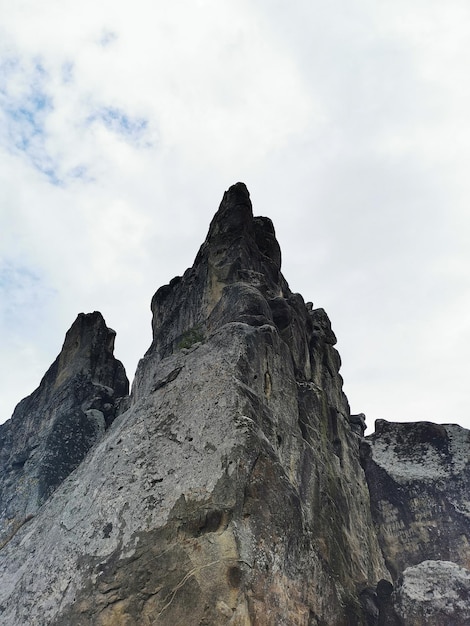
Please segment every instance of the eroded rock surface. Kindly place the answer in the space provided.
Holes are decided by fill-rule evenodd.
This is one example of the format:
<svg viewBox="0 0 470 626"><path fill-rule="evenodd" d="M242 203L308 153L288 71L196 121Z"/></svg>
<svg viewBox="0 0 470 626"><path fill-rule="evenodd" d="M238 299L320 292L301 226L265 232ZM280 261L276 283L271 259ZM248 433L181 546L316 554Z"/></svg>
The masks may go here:
<svg viewBox="0 0 470 626"><path fill-rule="evenodd" d="M115 332L107 328L100 312L89 314L80 314L67 333L61 352L43 378L39 386L33 393L18 404L11 419L0 426L0 546L6 543L22 525L31 519L45 501L79 463L115 417L117 399L128 394L128 383L123 366L113 355Z"/></svg>
<svg viewBox="0 0 470 626"><path fill-rule="evenodd" d="M323 310L306 306L301 296L291 292L280 271L281 254L270 219L253 217L248 190L241 182L227 191L192 268L157 291L152 301L153 343L138 367L128 410L120 415L82 463L55 492L32 520L17 532L0 553L0 618L10 625L102 626L167 625L348 626L375 623L376 604L367 601L367 592L388 578L370 515L369 495L359 455L363 421L351 417L339 374L340 360L328 317Z"/></svg>

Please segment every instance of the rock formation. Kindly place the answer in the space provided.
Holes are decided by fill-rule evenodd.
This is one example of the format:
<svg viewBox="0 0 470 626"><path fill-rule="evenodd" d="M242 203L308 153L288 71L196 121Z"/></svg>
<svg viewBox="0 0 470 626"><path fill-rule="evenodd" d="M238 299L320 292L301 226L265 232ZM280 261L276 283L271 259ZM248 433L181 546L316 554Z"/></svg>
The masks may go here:
<svg viewBox="0 0 470 626"><path fill-rule="evenodd" d="M38 389L18 404L11 419L0 427L0 546L6 542L26 521L35 515L41 505L70 473L77 467L88 451L114 419L117 399L128 394L128 381L122 364L113 357L115 332L107 328L100 313L96 312L88 315L80 314L68 332L61 352L43 378Z"/></svg>
<svg viewBox="0 0 470 626"><path fill-rule="evenodd" d="M441 560L453 562L470 569L470 503L468 487L470 483L470 466L469 462L470 440L468 431L456 425L438 425L427 422L398 424L377 420L375 433L367 438L370 448L365 467L371 495L373 517L378 529L379 538L388 569L395 580L408 567L416 565L425 560Z"/></svg>
<svg viewBox="0 0 470 626"><path fill-rule="evenodd" d="M2 458L9 473L1 492L0 511L6 532L0 555L0 623L12 626L133 626L151 624L178 626L295 626L416 626L437 607L416 610L413 567L421 567L427 575L439 568L440 580L466 581L465 563L424 567L425 549L413 552L405 543L405 533L390 541L381 520L382 482L388 488L393 472L375 451L395 448L392 440L380 445L378 435L365 443L363 414L351 416L339 373L340 361L328 316L292 292L280 271L281 254L270 219L253 216L248 190L239 182L226 192L192 268L157 291L152 301L153 342L138 367L129 399L117 400L127 392L125 374L113 356L102 317L81 315L67 336L63 351L34 394L19 404L11 421L0 429ZM452 549L441 551L441 564L453 560L465 540L454 537ZM44 472L41 458L48 457L46 476L53 475L39 498L34 489ZM10 462L21 449L30 450L19 475ZM445 464L455 457L457 448L451 442ZM79 376L87 380L86 391L77 393ZM448 614L463 620L463 609L449 609ZM456 483L455 502L466 506ZM408 494L411 482L401 486ZM405 515L406 502L397 515Z"/></svg>

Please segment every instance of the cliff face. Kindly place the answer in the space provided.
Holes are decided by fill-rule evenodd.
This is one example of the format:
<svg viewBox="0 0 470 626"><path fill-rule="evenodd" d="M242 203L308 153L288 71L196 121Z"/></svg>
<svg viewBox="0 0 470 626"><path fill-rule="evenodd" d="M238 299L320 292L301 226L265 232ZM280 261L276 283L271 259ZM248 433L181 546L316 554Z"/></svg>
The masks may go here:
<svg viewBox="0 0 470 626"><path fill-rule="evenodd" d="M425 550L414 561L403 555L406 533L389 542L386 527L379 535L382 488L376 475L389 481L392 470L381 465L379 437L363 443L364 416L351 416L339 373L340 360L327 314L291 292L280 271L281 254L270 219L254 217L247 188L239 182L227 191L192 268L157 291L152 301L153 342L138 367L130 398L118 400L127 390L122 368L113 360L105 324L94 316L91 328L101 328L98 342L78 340L84 333L70 330L62 352L35 393L20 404L12 420L2 430L4 458L18 452L24 440L35 451L53 436L56 478L28 514L24 504L15 504L21 524L7 534L0 553L0 623L11 625L99 626L175 625L302 626L414 626L421 617L411 616L408 602L413 574L398 582L399 575L406 566L421 561ZM9 473L10 495L0 501L3 520L9 499L31 502L31 497L22 495L23 485L42 472L26 459L20 476ZM85 423L75 431L85 435L64 436L61 424L73 425L78 409ZM444 570L456 580L464 580L466 569L452 570ZM77 396L79 376L87 379L87 392ZM79 461L69 441L81 440ZM78 316L78 328L92 320L89 316ZM385 561L397 582L394 594ZM43 431L33 433L35 424L44 423ZM89 422L98 425L88 438ZM100 345L97 351L79 346ZM464 544L455 538L455 551ZM47 416L62 415L56 423Z"/></svg>
<svg viewBox="0 0 470 626"><path fill-rule="evenodd" d="M86 315L80 314L68 332L61 352L43 378L38 389L18 404L11 419L0 427L0 546L9 539L23 523L35 515L41 505L80 462L92 446L114 419L117 399L128 394L128 382L122 364L113 357L115 332L106 327L100 312Z"/></svg>

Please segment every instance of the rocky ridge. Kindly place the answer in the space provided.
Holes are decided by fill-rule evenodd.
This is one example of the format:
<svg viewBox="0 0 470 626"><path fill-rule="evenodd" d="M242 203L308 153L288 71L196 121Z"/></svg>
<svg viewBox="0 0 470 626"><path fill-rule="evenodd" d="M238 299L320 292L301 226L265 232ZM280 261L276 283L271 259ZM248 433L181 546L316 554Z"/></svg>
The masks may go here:
<svg viewBox="0 0 470 626"><path fill-rule="evenodd" d="M12 424L31 423L40 446L56 431L56 448L70 464L28 514L23 503L15 532L8 529L0 554L0 623L9 625L132 626L139 624L186 625L379 625L416 626L444 608L456 626L464 623L466 563L453 560L464 544L468 526L456 524L452 548L439 551L443 560L424 567L428 547L411 550L415 535L425 536L415 523L407 545L407 532L391 534L382 512L396 506L395 518L409 524L413 485L406 454L396 459L395 425L382 425L368 443L363 439L364 416L351 414L342 386L336 340L326 313L291 292L281 272L281 254L270 219L253 216L248 189L240 182L226 192L192 268L157 291L151 303L153 342L140 362L129 398L123 368L113 360L110 337L100 315L80 316L74 326L95 328L96 332L69 331L63 351L37 390L0 433L5 458L17 454L23 442ZM464 481L468 467L468 441L460 431L450 429L447 457L438 456L456 490L446 512L451 518L458 507L465 512ZM439 570L440 581L457 581L458 602L419 603L415 581ZM50 416L59 413L64 424L73 424L76 410L98 425L79 447L83 454L79 460ZM23 476L10 474L11 493L22 493L22 483L41 473L30 460L25 460ZM74 348L77 335L99 338L99 342L80 340L78 345L99 345L97 350ZM69 380L58 403L52 390ZM87 393L79 394L81 376L87 376ZM8 499L0 491L0 521ZM415 448L417 468L425 448ZM28 491L20 502L32 502ZM428 498L429 520L434 511Z"/></svg>

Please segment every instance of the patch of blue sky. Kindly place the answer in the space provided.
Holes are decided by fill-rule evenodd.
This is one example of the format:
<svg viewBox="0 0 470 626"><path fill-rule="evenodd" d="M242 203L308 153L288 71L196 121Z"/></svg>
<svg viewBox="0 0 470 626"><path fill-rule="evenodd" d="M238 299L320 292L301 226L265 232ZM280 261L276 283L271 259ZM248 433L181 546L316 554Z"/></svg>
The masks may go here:
<svg viewBox="0 0 470 626"><path fill-rule="evenodd" d="M5 147L11 151L24 153L33 166L47 176L50 182L55 185L60 184L58 169L53 159L47 152L45 144L45 126L47 117L53 110L53 102L46 89L47 74L42 65L37 62L28 71L15 59L7 59L2 62L3 77L0 83L0 105L3 114L5 130L2 134L2 140L6 143ZM10 89L10 80L14 83L19 77L26 87L18 94L14 89Z"/></svg>
<svg viewBox="0 0 470 626"><path fill-rule="evenodd" d="M140 146L145 145L144 139L147 133L149 125L148 120L142 117L132 117L122 110L116 107L101 107L88 117L87 121L91 124L97 122L101 123L109 130L117 134L127 141Z"/></svg>
<svg viewBox="0 0 470 626"><path fill-rule="evenodd" d="M5 110L11 124L11 133L16 145L22 149L27 149L32 138L44 135L44 124L47 113L52 110L52 100L44 93L40 91L33 91L23 101L7 103Z"/></svg>
<svg viewBox="0 0 470 626"><path fill-rule="evenodd" d="M110 46L113 42L117 40L118 36L116 32L110 30L104 29L99 39L98 40L98 44L102 46L102 47L106 47Z"/></svg>
<svg viewBox="0 0 470 626"><path fill-rule="evenodd" d="M63 62L61 69L61 74L62 80L64 84L71 83L73 82L74 78L74 74L75 66L73 62L69 61L68 61L64 63Z"/></svg>
<svg viewBox="0 0 470 626"><path fill-rule="evenodd" d="M68 177L75 179L83 179L85 180L89 178L88 168L84 165L80 165L71 169L67 174Z"/></svg>
<svg viewBox="0 0 470 626"><path fill-rule="evenodd" d="M40 316L51 304L57 294L56 290L48 286L45 280L39 273L24 265L11 260L1 262L0 269L0 320L2 327L6 327L11 329L20 328L27 330L26 325L33 322L33 318Z"/></svg>

